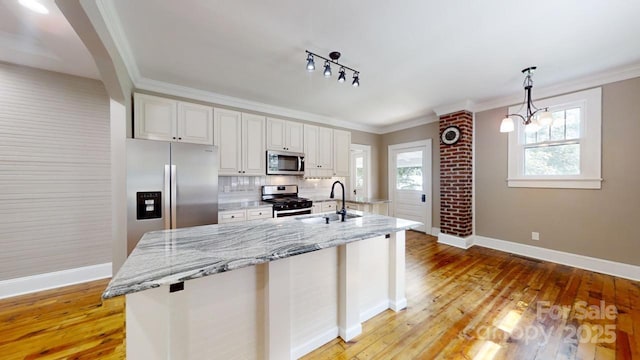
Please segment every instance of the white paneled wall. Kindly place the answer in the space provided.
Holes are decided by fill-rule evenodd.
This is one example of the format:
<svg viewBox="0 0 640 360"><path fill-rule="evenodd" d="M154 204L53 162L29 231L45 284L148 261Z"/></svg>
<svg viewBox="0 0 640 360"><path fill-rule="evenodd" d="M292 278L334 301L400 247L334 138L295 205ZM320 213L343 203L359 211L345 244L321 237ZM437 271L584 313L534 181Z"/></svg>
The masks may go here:
<svg viewBox="0 0 640 360"><path fill-rule="evenodd" d="M93 80L12 65L0 62L0 249L0 280L4 280L111 262L110 135L109 112L109 99L101 82Z"/></svg>

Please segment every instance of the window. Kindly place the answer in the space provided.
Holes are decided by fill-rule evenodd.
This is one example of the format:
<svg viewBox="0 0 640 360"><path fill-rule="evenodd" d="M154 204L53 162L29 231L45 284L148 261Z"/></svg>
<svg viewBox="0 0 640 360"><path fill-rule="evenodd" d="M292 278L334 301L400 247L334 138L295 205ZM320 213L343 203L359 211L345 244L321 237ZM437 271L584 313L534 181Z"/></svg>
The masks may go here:
<svg viewBox="0 0 640 360"><path fill-rule="evenodd" d="M548 107L553 116L553 124L536 129L524 126L521 121L516 121L516 131L509 134L509 171L508 186L513 187L578 188L600 188L601 184L601 89L597 88L567 95L536 101L536 105L540 108ZM519 109L520 105L509 108L509 113L516 113Z"/></svg>
<svg viewBox="0 0 640 360"><path fill-rule="evenodd" d="M422 190L422 186L423 182L422 178L423 172L422 166L423 162L422 159L423 151L411 151L409 152L401 152L397 154L396 163L396 167L397 171L396 176L396 190Z"/></svg>

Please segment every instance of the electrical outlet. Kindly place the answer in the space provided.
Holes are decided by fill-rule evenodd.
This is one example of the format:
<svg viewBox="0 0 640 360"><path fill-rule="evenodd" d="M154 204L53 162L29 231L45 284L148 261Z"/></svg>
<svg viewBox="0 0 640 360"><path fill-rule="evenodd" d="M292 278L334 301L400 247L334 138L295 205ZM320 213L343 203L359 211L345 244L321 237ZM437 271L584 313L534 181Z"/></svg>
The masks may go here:
<svg viewBox="0 0 640 360"><path fill-rule="evenodd" d="M539 239L539 233L537 232L532 232L531 235L531 239L534 240L538 241Z"/></svg>

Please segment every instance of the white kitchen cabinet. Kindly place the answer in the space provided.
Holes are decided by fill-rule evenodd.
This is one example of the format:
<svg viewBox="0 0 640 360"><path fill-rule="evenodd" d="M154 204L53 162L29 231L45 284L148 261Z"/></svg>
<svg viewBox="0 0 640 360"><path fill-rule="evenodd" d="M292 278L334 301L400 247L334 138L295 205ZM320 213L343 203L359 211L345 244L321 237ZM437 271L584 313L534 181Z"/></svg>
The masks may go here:
<svg viewBox="0 0 640 360"><path fill-rule="evenodd" d="M224 211L220 211L218 214L218 224L230 223L244 221L246 220L246 212L244 209L242 210Z"/></svg>
<svg viewBox="0 0 640 360"><path fill-rule="evenodd" d="M251 220L262 219L271 218L273 217L272 212L273 207L271 206L267 206L269 207L255 208L247 209L247 220Z"/></svg>
<svg viewBox="0 0 640 360"><path fill-rule="evenodd" d="M320 204L321 203L313 203L312 206L312 212L313 214L317 213L321 213L322 212L322 208Z"/></svg>
<svg viewBox="0 0 640 360"><path fill-rule="evenodd" d="M334 171L333 175L343 177L349 176L350 166L350 160L351 132L347 131L333 129L333 142L334 146L333 151L333 167Z"/></svg>
<svg viewBox="0 0 640 360"><path fill-rule="evenodd" d="M242 175L263 176L266 174L266 157L265 134L265 117L252 114L242 113Z"/></svg>
<svg viewBox="0 0 640 360"><path fill-rule="evenodd" d="M234 210L219 211L218 216L218 224L230 223L237 222L254 220L272 218L272 206L266 206L264 207L254 208Z"/></svg>
<svg viewBox="0 0 640 360"><path fill-rule="evenodd" d="M267 118L267 142L266 146L268 150L285 151L304 153L303 140L303 124L296 122L273 118Z"/></svg>
<svg viewBox="0 0 640 360"><path fill-rule="evenodd" d="M345 207L348 210L354 210L361 211L365 213L377 214L382 215L388 216L388 203L373 203L375 204L368 203L364 203L346 202Z"/></svg>
<svg viewBox="0 0 640 360"><path fill-rule="evenodd" d="M216 108L214 112L215 117L214 126L214 144L218 146L219 162L219 175L229 175L262 176L266 174L265 141L265 117L252 114L241 113L237 111Z"/></svg>
<svg viewBox="0 0 640 360"><path fill-rule="evenodd" d="M207 106L180 101L149 95L135 93L134 98L134 137L142 139L183 142L209 145L213 145L213 108Z"/></svg>
<svg viewBox="0 0 640 360"><path fill-rule="evenodd" d="M333 176L333 129L304 124L305 177L320 177L329 178Z"/></svg>
<svg viewBox="0 0 640 360"><path fill-rule="evenodd" d="M321 205L321 212L331 212L336 211L337 203L336 201L327 201L320 203Z"/></svg>

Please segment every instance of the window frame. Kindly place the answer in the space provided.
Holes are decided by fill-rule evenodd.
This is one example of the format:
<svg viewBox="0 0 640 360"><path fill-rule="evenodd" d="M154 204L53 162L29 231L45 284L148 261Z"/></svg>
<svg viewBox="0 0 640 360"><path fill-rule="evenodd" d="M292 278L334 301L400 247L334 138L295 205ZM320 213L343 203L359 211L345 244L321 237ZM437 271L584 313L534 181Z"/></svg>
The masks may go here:
<svg viewBox="0 0 640 360"><path fill-rule="evenodd" d="M531 147L531 144L525 144L525 133L522 121L514 121L516 129L508 135L508 187L553 188L600 189L602 180L601 175L601 129L602 107L602 92L600 87L536 101L536 107L541 108L549 108L550 112L577 107L581 107L580 136L578 142L580 146L580 175L525 175L524 163L525 147ZM514 114L520 110L520 105L509 107L509 113Z"/></svg>

